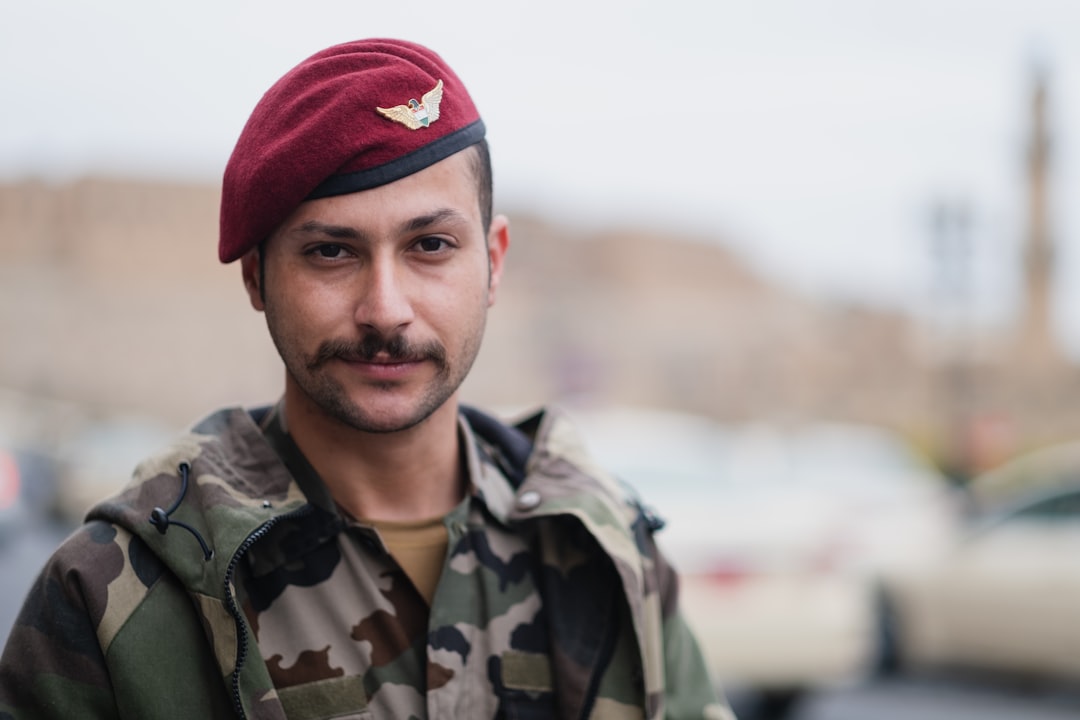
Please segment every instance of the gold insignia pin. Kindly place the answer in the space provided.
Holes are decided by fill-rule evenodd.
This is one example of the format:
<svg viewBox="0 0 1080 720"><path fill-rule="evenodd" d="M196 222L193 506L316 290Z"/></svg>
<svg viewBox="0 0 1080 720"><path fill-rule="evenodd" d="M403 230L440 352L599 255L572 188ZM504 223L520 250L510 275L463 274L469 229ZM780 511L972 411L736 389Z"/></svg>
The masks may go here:
<svg viewBox="0 0 1080 720"><path fill-rule="evenodd" d="M443 83L441 78L434 88L423 95L420 101L411 98L407 104L400 105L390 108L376 107L378 112L389 119L400 123L413 130L428 126L440 117L440 105L443 93Z"/></svg>

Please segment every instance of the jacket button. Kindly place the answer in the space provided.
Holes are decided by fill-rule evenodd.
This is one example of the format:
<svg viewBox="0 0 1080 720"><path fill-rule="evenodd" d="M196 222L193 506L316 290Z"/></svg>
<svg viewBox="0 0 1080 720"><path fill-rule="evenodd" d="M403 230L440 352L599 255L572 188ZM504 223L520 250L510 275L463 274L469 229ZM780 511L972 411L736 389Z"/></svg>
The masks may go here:
<svg viewBox="0 0 1080 720"><path fill-rule="evenodd" d="M523 493L517 498L517 505L520 510L527 511L532 510L539 506L542 499L540 494L536 491L529 490Z"/></svg>

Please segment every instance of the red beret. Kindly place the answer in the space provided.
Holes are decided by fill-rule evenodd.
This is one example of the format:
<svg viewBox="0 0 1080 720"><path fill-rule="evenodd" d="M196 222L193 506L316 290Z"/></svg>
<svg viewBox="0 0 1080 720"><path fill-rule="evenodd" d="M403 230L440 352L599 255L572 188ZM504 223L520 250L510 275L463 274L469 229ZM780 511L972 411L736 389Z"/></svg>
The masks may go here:
<svg viewBox="0 0 1080 720"><path fill-rule="evenodd" d="M386 184L421 170L483 139L485 130L477 110L460 80L437 54L415 43L388 39L369 39L333 46L306 59L275 83L256 105L237 142L224 173L220 222L219 258L224 264L237 259L264 240L305 200L350 193Z"/></svg>

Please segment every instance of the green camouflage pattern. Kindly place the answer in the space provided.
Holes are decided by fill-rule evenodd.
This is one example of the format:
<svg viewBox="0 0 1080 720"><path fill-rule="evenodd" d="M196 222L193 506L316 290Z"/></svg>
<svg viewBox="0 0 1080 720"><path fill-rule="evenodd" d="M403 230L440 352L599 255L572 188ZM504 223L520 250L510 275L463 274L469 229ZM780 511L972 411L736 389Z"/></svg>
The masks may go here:
<svg viewBox="0 0 1080 720"><path fill-rule="evenodd" d="M85 525L54 554L32 589L0 659L0 718L483 718L732 718L729 708L717 696L695 641L678 612L676 575L654 546L648 519L616 483L588 461L566 418L551 411L528 423L534 445L521 486L515 489L500 470L498 442L466 432L473 494L445 520L451 547L430 614L371 528L341 518L327 498L299 483L250 412L233 408L210 417L172 447L141 464L123 492L92 510ZM166 533L148 521L155 508L173 510ZM190 464L189 486L181 502L181 463ZM196 533L212 553L206 559Z"/></svg>

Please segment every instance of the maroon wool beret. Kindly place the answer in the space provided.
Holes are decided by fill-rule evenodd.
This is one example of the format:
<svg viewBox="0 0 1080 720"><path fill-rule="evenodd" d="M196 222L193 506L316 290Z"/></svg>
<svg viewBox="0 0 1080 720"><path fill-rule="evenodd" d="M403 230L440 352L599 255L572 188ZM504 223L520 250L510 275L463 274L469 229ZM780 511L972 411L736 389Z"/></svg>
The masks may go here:
<svg viewBox="0 0 1080 720"><path fill-rule="evenodd" d="M482 140L485 128L462 82L437 54L417 44L393 39L368 39L334 46L305 59L271 87L255 107L241 134L224 172L220 221L219 259L224 263L232 262L265 239L305 200L344 194L380 186L410 175Z"/></svg>

